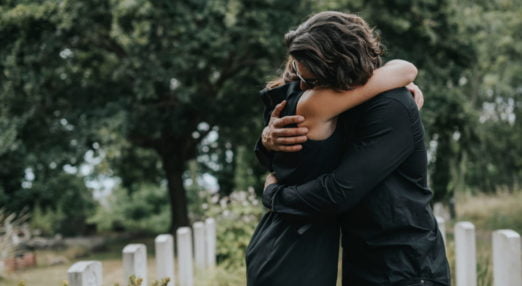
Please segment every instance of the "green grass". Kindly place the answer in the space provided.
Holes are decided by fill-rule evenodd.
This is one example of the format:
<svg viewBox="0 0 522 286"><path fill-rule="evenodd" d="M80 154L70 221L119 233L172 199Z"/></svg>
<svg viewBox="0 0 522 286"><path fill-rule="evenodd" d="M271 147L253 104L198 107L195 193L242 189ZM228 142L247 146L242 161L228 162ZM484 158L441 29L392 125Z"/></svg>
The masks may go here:
<svg viewBox="0 0 522 286"><path fill-rule="evenodd" d="M477 230L490 231L501 229L511 229L522 234L522 191L512 193L500 193L492 195L480 195L471 197L465 196L458 197L458 206L457 211L459 221L467 220L475 224Z"/></svg>
<svg viewBox="0 0 522 286"><path fill-rule="evenodd" d="M477 286L491 286L493 277L492 269L492 232L499 229L511 229L521 234L522 232L522 191L511 193L501 193L486 195L469 196L461 195L457 198L457 221L470 221L475 225L476 237L477 261ZM448 240L447 250L448 258L450 262L453 278L455 274L454 269L454 253L453 230L455 222L449 222L446 227Z"/></svg>

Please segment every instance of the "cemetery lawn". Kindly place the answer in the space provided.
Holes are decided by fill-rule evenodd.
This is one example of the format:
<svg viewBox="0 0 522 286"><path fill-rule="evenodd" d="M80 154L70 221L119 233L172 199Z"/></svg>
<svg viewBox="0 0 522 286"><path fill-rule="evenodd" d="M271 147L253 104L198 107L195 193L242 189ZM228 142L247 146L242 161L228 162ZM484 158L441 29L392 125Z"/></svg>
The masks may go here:
<svg viewBox="0 0 522 286"><path fill-rule="evenodd" d="M104 248L99 251L87 253L83 248L71 248L64 250L51 251L49 250L41 250L36 252L38 267L15 272L8 274L7 279L1 282L0 285L13 286L17 286L20 281L24 281L26 286L61 286L67 279L67 269L76 262L82 260L98 260L102 261L103 267L103 284L112 286L116 283L123 285L122 251L123 247L130 242L127 240L116 240L107 244ZM133 242L146 244L148 253L149 278L155 276L153 249L154 242L153 238L142 238L133 240Z"/></svg>
<svg viewBox="0 0 522 286"><path fill-rule="evenodd" d="M11 286L17 286L19 281L25 281L26 286L56 286L63 285L63 281L67 279L67 269L75 262L81 260L100 260L103 265L103 273L104 285L113 286L116 282L123 286L122 259L122 248L129 243L143 243L147 245L149 282L155 277L154 246L154 237L122 240L116 240L107 244L105 248L99 251L88 253L81 249L70 249L58 251L37 251L38 267L8 274L8 278L0 281L0 285ZM476 227L477 256L478 266L477 270L478 278L478 286L492 286L491 239L492 231L499 229L512 229L522 235L522 191L512 193L504 193L493 195L463 196L457 197L457 209L458 221L471 221ZM219 267L212 273L196 273L195 286L242 286L246 284L244 269L227 270ZM454 222L448 222L446 228L448 241L447 250L452 269L454 269L454 254L453 231ZM54 262L59 264L50 265Z"/></svg>
<svg viewBox="0 0 522 286"><path fill-rule="evenodd" d="M477 286L492 286L492 232L501 229L511 229L522 235L522 190L519 191L511 193L500 193L492 195L482 194L474 196L466 196L462 195L457 198L457 221L467 221L471 222L475 225L476 237L477 261ZM454 252L453 229L455 222L451 222L446 225L448 243L447 248L448 258L451 265L453 278L454 278Z"/></svg>
<svg viewBox="0 0 522 286"><path fill-rule="evenodd" d="M51 251L47 250L37 251L37 259L38 267L15 272L9 273L6 279L0 279L0 285L5 286L17 286L23 280L26 286L62 286L67 279L67 269L76 262L82 260L97 260L102 262L103 268L103 285L112 286L118 283L122 286L127 284L123 282L122 250L126 244L133 243L144 243L147 248L149 284L155 279L156 274L154 256L154 237L144 238L117 240L113 241L107 244L102 250L86 254L85 250L72 248L65 250ZM201 286L214 285L225 286L246 285L245 273L245 269L239 269L232 271L226 270L218 266L215 271L203 273L198 273L195 269L195 286ZM62 262L58 264L52 265L53 263Z"/></svg>

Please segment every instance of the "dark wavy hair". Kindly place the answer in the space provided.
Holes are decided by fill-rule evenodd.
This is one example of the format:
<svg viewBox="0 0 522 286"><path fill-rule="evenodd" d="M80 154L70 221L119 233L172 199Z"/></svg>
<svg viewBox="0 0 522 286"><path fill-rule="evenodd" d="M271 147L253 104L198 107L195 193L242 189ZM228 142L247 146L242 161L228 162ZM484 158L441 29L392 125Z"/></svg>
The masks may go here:
<svg viewBox="0 0 522 286"><path fill-rule="evenodd" d="M295 73L289 64L292 58L298 61L312 73L318 81L318 86L341 90L351 89L359 85L364 85L372 75L374 70L382 65L382 59L383 49L378 36L361 17L351 14L333 11L324 11L312 16L294 30L289 31L284 37L290 57L286 65L285 70L281 76L279 81L295 80Z"/></svg>

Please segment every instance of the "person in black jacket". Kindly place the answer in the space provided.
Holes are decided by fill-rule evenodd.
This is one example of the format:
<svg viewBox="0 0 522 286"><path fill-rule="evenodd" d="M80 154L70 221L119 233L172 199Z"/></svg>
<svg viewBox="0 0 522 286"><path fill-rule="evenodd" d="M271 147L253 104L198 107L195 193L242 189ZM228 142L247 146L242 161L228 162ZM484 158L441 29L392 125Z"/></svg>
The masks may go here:
<svg viewBox="0 0 522 286"><path fill-rule="evenodd" d="M343 255L343 286L450 285L450 276L443 241L429 203L433 195L427 184L427 156L424 141L424 131L417 106L405 87L385 92L352 109L345 112L339 116L345 140L345 146L340 165L331 172L299 185L279 184L273 174L267 177L262 203L274 213L297 215L310 218L336 215L341 223ZM298 118L287 119L273 117L256 145L256 154L262 163L269 164L273 159L274 151L301 151L304 132L297 126L290 128L281 128L281 122L298 123ZM293 142L298 144L283 144L279 142ZM311 38L312 43L318 42Z"/></svg>
<svg viewBox="0 0 522 286"><path fill-rule="evenodd" d="M337 123L339 114L372 98L385 91L407 85L415 79L418 69L412 64L402 60L393 60L380 67L381 61L378 55L381 51L378 41L371 41L374 37L370 28L361 18L355 15L336 12L323 12L313 16L303 24L321 38L321 46L338 46L322 56L318 61L327 62L329 57L337 61L335 65L328 65L323 74L334 74L340 71L359 75L358 79L342 78L329 83L314 76L305 64L311 55L308 51L315 49L304 41L297 45L299 35L292 31L287 34L290 43L289 50L289 58L283 74L288 74L289 81L265 88L260 94L267 110L271 110L276 103L284 99L286 103L278 105L274 112L289 116L306 114L306 119L300 124L309 128L308 139L300 152L274 152L266 166L268 170L273 171L280 182L289 185L300 184L332 171L339 164L344 145L343 127ZM334 215L327 217L318 216L310 217L268 211L262 217L248 245L245 256L247 280L247 286L336 286L340 231L340 227ZM319 84L316 89L304 88L315 83ZM351 88L355 83L359 85L355 88Z"/></svg>

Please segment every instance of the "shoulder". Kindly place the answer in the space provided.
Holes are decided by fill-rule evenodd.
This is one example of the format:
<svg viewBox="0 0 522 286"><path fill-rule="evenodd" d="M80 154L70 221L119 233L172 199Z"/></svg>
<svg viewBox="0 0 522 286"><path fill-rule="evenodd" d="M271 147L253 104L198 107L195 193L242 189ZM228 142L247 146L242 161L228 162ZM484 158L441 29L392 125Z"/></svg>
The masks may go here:
<svg viewBox="0 0 522 286"><path fill-rule="evenodd" d="M299 86L299 82L292 82L273 88L267 89L269 88L262 89L259 93L262 100L267 106L272 107L276 105L285 99L290 95L295 92L300 91Z"/></svg>
<svg viewBox="0 0 522 286"><path fill-rule="evenodd" d="M370 128L370 126L379 126L385 128L394 126L403 128L407 126L410 127L420 120L420 115L416 105L410 92L405 88L399 88L387 91L380 94L368 101L360 105L355 113L347 118L352 121L356 125L360 127Z"/></svg>
<svg viewBox="0 0 522 286"><path fill-rule="evenodd" d="M406 88L402 87L386 91L376 96L367 102L361 105L361 112L369 112L373 110L377 110L391 112L405 112L409 114L417 112L417 107L414 100L412 95Z"/></svg>

